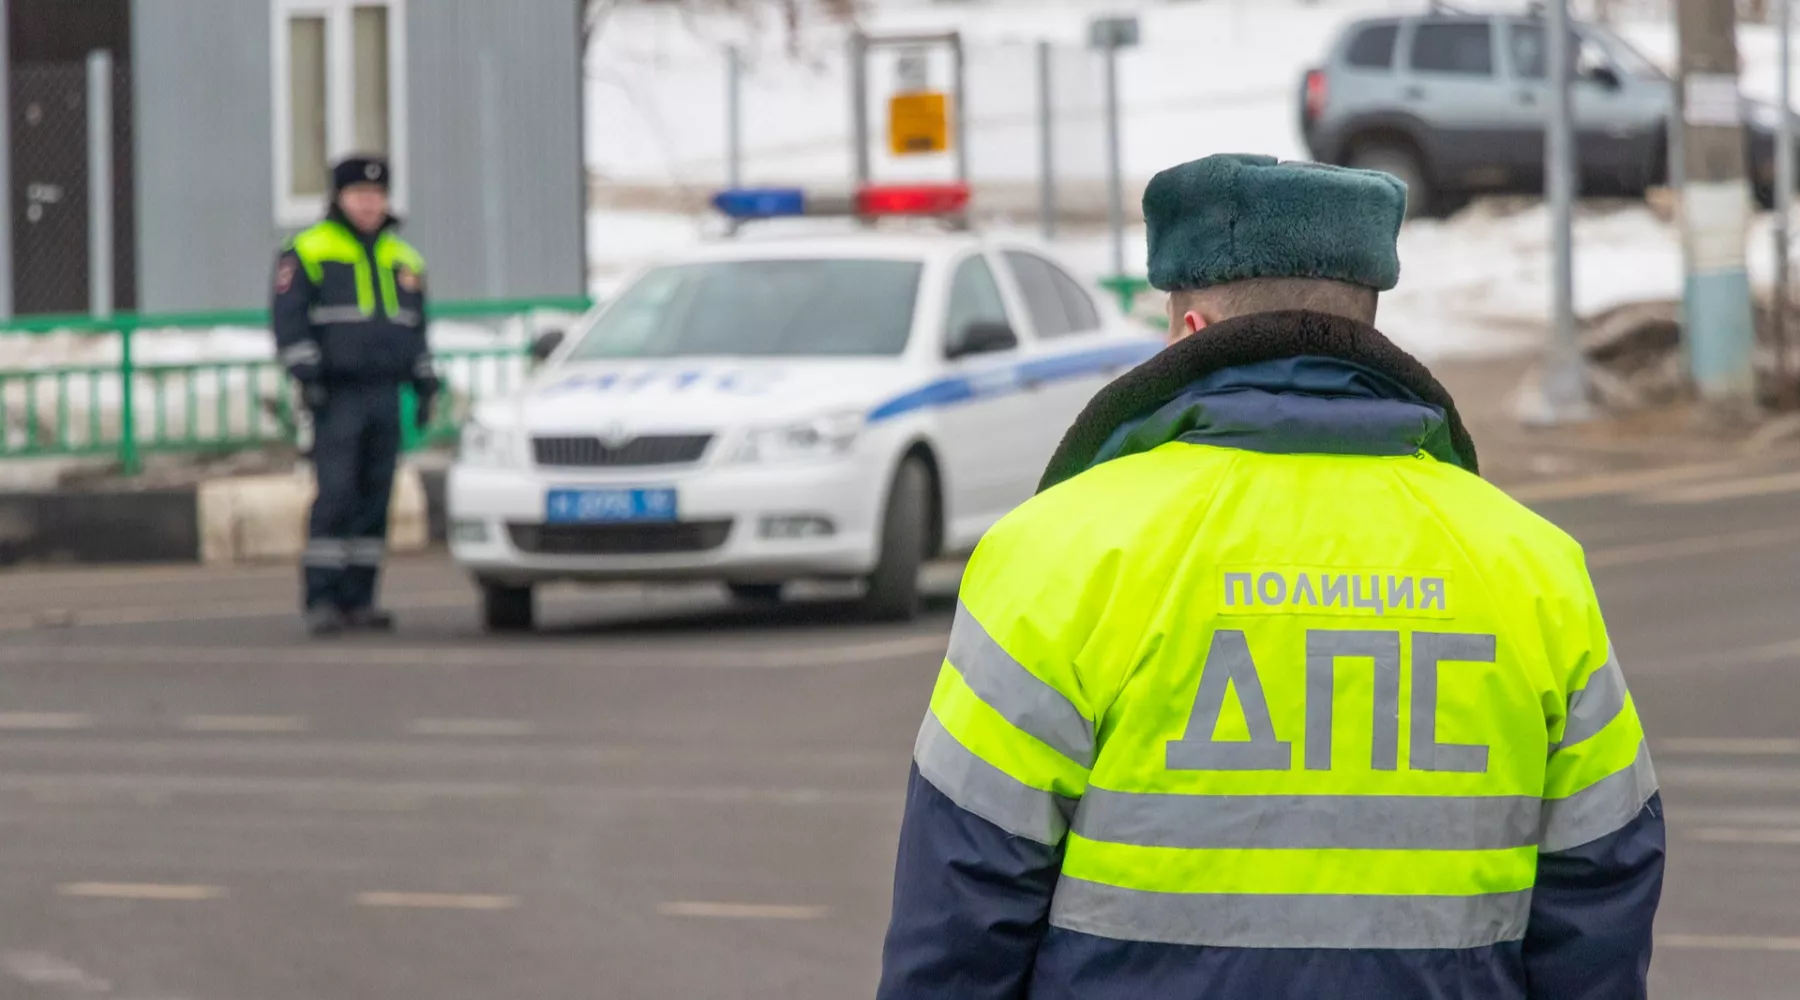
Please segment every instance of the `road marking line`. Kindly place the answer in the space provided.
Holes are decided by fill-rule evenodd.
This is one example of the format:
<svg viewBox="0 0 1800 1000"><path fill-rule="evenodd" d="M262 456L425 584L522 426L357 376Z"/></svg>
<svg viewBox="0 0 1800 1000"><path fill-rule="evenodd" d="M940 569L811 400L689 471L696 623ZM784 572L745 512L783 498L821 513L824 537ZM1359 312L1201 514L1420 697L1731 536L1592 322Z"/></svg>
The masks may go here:
<svg viewBox="0 0 1800 1000"><path fill-rule="evenodd" d="M1800 951L1800 937L1681 934L1664 933L1656 935L1655 944L1664 947L1684 949L1742 951Z"/></svg>
<svg viewBox="0 0 1800 1000"><path fill-rule="evenodd" d="M808 920L821 918L829 912L825 906L803 905L773 905L717 902L689 901L661 903L657 908L658 913L665 916L722 919L751 919Z"/></svg>
<svg viewBox="0 0 1800 1000"><path fill-rule="evenodd" d="M1742 462L1721 462L1639 471L1601 474L1576 478L1526 484L1506 490L1514 499L1524 503L1577 499L1610 494L1627 493L1742 472L1746 468Z"/></svg>
<svg viewBox="0 0 1800 1000"><path fill-rule="evenodd" d="M1587 562L1590 567L1615 567L1786 544L1800 540L1800 529L1791 528L1757 530L1597 549L1588 553Z"/></svg>
<svg viewBox="0 0 1800 1000"><path fill-rule="evenodd" d="M192 715L182 717L177 724L181 730L189 732L228 733L285 733L304 732L309 726L303 717L287 715Z"/></svg>
<svg viewBox="0 0 1800 1000"><path fill-rule="evenodd" d="M423 736L501 737L533 735L538 731L538 727L528 720L493 718L424 718L407 721L405 728L409 734Z"/></svg>
<svg viewBox="0 0 1800 1000"><path fill-rule="evenodd" d="M577 669L590 672L597 665L592 653L549 649L525 651L495 647L463 649L426 646L337 646L333 648L309 648L84 645L74 646L0 646L0 663L59 664L124 664L238 667L248 662L266 666L309 666L386 668ZM623 650L606 658L605 667L628 670L673 668L686 670L779 669L855 665L929 654L940 658L947 644L947 634L935 631L931 634L758 654L695 655L691 650L647 647Z"/></svg>
<svg viewBox="0 0 1800 1000"><path fill-rule="evenodd" d="M95 722L94 717L84 713L18 712L2 712L0 716L0 730L57 731L64 731L91 728Z"/></svg>
<svg viewBox="0 0 1800 1000"><path fill-rule="evenodd" d="M878 661L909 655L931 652L942 653L948 645L947 636L933 634L890 640L883 640L763 655L754 659L741 658L734 660L719 658L723 665L751 665L768 668L799 666L816 666Z"/></svg>
<svg viewBox="0 0 1800 1000"><path fill-rule="evenodd" d="M218 886L200 885L133 883L78 882L56 886L56 894L67 897L162 901L201 901L221 899L227 895L227 889Z"/></svg>
<svg viewBox="0 0 1800 1000"><path fill-rule="evenodd" d="M48 623L58 627L81 627L186 623L284 617L294 615L292 600L267 600L263 601L221 602L197 608L192 606L147 606L84 610L77 612L68 620ZM468 591L438 591L413 594L396 594L385 606L401 610L427 610L464 607L471 603ZM0 618L0 632L29 631L47 626L34 612Z"/></svg>
<svg viewBox="0 0 1800 1000"><path fill-rule="evenodd" d="M417 893L412 892L374 891L360 893L354 898L357 905L368 907L436 909L492 911L513 909L519 905L519 897L511 895Z"/></svg>
<svg viewBox="0 0 1800 1000"><path fill-rule="evenodd" d="M1655 491L1634 497L1635 503L1652 505L1701 504L1730 499L1770 495L1800 491L1800 473L1789 472L1781 474L1706 482Z"/></svg>
<svg viewBox="0 0 1800 1000"><path fill-rule="evenodd" d="M1781 738L1670 738L1653 741L1657 749L1673 753L1686 753L1708 755L1739 755L1748 756L1771 755L1800 755L1800 739Z"/></svg>
<svg viewBox="0 0 1800 1000"><path fill-rule="evenodd" d="M1800 789L1800 772L1789 766L1776 767L1728 766L1687 764L1658 768L1658 777L1664 785L1701 788L1767 791L1784 791Z"/></svg>
<svg viewBox="0 0 1800 1000"><path fill-rule="evenodd" d="M1704 827L1685 830L1685 836L1698 841L1716 843L1772 845L1800 845L1800 829L1786 828L1755 829L1726 827Z"/></svg>
<svg viewBox="0 0 1800 1000"><path fill-rule="evenodd" d="M9 952L0 958L0 964L14 979L33 985L54 986L85 994L104 994L113 992L113 984L108 980L94 976L72 963L45 952Z"/></svg>

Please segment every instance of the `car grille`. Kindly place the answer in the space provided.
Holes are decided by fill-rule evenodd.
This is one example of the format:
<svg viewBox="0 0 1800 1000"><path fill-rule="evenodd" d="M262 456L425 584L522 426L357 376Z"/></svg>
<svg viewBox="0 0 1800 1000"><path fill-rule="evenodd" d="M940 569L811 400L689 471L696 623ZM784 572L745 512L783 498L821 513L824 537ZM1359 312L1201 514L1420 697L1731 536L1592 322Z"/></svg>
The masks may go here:
<svg viewBox="0 0 1800 1000"><path fill-rule="evenodd" d="M508 529L513 545L522 552L540 555L639 555L702 552L718 548L725 543L732 525L730 520L685 522L597 524L556 524L510 523Z"/></svg>
<svg viewBox="0 0 1800 1000"><path fill-rule="evenodd" d="M568 467L626 467L683 464L698 461L711 441L710 434L652 435L635 438L617 445L610 445L593 436L533 437L534 461L541 466Z"/></svg>

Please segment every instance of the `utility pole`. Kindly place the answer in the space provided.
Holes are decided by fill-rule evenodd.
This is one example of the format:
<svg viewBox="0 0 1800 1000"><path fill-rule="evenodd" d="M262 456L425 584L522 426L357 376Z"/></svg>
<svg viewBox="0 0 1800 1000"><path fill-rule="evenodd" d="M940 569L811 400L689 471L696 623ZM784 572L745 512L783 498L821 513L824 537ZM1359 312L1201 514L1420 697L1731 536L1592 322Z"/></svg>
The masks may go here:
<svg viewBox="0 0 1800 1000"><path fill-rule="evenodd" d="M1591 416L1574 311L1573 265L1573 209L1576 193L1576 160L1571 81L1574 58L1567 0L1551 0L1549 7L1547 53L1551 102L1546 144L1545 177L1551 210L1554 259L1552 290L1552 333L1543 381L1544 420L1549 423L1575 422Z"/></svg>
<svg viewBox="0 0 1800 1000"><path fill-rule="evenodd" d="M1796 178L1796 160L1794 147L1796 133L1792 102L1792 27L1791 0L1777 0L1776 13L1780 42L1780 126L1776 133L1776 223L1776 271L1773 301L1773 340L1776 353L1777 405L1784 410L1795 409L1796 389L1788 361L1789 330L1787 320L1791 297L1791 226Z"/></svg>
<svg viewBox="0 0 1800 1000"><path fill-rule="evenodd" d="M1702 400L1732 415L1746 415L1755 408L1754 327L1746 260L1746 235L1750 212L1738 87L1739 62L1735 39L1736 8L1730 0L1678 0L1679 67L1685 125L1682 224L1687 263L1684 291L1689 360L1692 376Z"/></svg>

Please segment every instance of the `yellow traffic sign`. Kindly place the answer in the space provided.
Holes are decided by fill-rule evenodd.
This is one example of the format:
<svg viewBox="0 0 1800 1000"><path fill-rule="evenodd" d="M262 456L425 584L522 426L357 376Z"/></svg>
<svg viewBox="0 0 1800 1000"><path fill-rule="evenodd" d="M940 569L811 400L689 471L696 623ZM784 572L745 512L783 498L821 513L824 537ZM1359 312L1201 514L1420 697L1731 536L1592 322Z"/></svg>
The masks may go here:
<svg viewBox="0 0 1800 1000"><path fill-rule="evenodd" d="M889 117L890 152L896 156L942 153L950 147L947 94L941 92L921 92L894 95L890 100Z"/></svg>

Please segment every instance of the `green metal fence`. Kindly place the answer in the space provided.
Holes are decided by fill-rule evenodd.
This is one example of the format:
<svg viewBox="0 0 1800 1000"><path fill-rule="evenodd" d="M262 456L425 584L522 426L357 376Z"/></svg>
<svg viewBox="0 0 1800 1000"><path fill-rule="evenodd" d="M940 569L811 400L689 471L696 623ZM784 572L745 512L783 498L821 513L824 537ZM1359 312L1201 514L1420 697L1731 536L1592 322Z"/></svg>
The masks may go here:
<svg viewBox="0 0 1800 1000"><path fill-rule="evenodd" d="M104 318L76 315L37 316L0 323L0 338L64 333L116 341L116 358L100 362L0 369L0 459L67 457L113 457L127 475L141 470L144 455L158 453L223 453L295 442L301 422L293 385L273 358L145 364L137 359L140 339L164 331L241 327L267 329L268 313L256 309L158 314L120 314ZM522 381L528 368L528 337L503 346L434 351L440 372L450 389L429 427L413 427L411 398L402 402L404 445L410 450L451 439L475 402L485 396L508 393ZM592 305L585 296L437 303L431 309L432 321L509 320L547 312L580 313ZM1149 287L1141 278L1120 276L1099 282L1128 313Z"/></svg>
<svg viewBox="0 0 1800 1000"><path fill-rule="evenodd" d="M0 369L0 459L52 457L115 457L126 474L139 471L145 454L162 452L221 453L294 441L300 423L292 383L273 359L204 361L174 364L140 364L136 358L138 343L147 331L225 327L267 328L268 314L260 311L220 311L173 314L121 314L106 318L82 316L40 316L0 324L0 336L66 333L116 340L116 361ZM527 371L527 337L508 345L435 351L440 372L450 389L429 427L412 427L410 399L402 409L407 448L417 448L452 436L476 398L512 391ZM512 319L542 312L580 313L591 305L585 297L559 297L515 300L439 303L431 309L432 320Z"/></svg>

